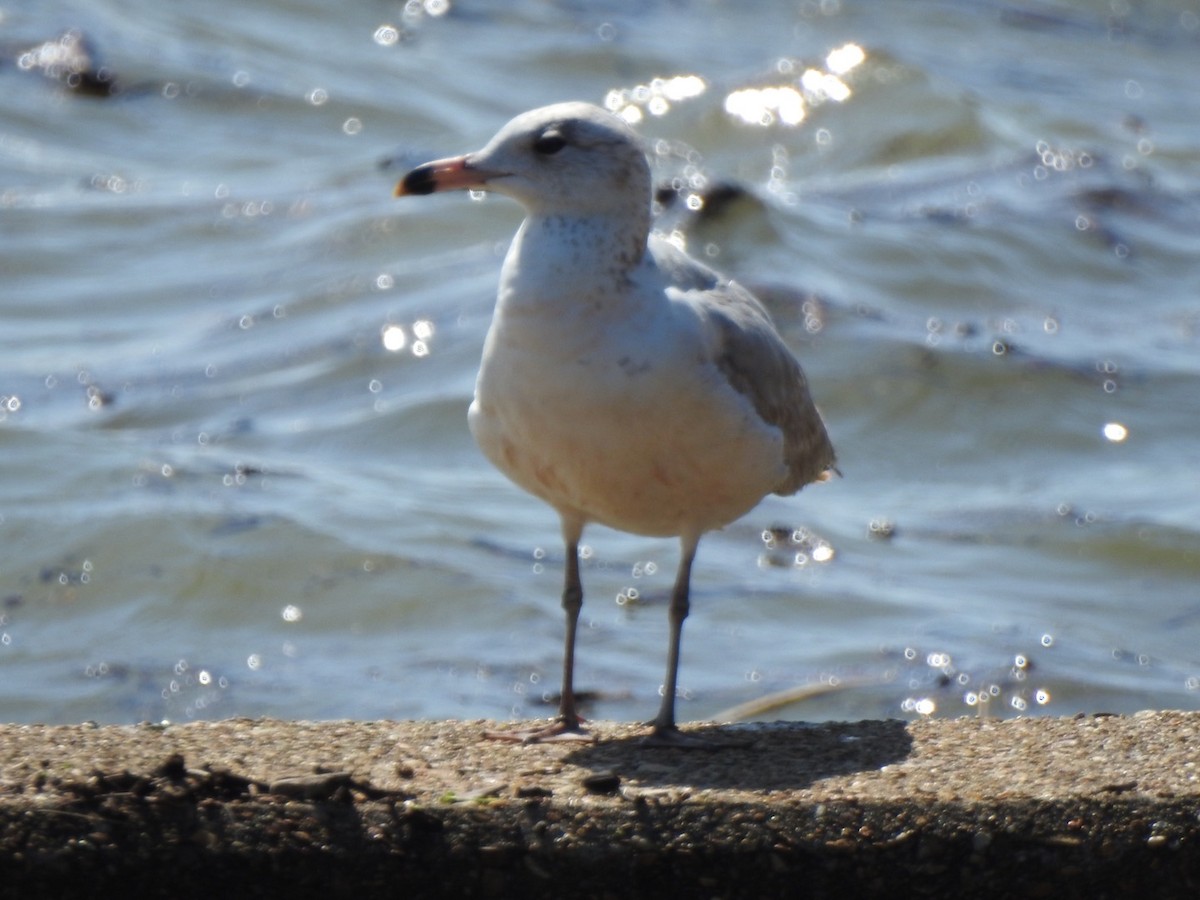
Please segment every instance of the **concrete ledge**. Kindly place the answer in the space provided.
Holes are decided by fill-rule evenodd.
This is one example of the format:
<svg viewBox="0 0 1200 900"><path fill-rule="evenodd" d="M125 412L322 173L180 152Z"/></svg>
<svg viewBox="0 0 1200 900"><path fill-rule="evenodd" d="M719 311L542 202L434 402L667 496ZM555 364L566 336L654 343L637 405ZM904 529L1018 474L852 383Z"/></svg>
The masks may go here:
<svg viewBox="0 0 1200 900"><path fill-rule="evenodd" d="M1200 889L1200 713L1158 712L1125 717L760 725L693 728L744 741L746 746L706 751L644 748L638 727L597 722L598 744L522 746L478 739L483 729L509 726L476 722L324 723L236 720L169 726L0 726L0 896L27 897L121 896L574 897L1198 897Z"/></svg>

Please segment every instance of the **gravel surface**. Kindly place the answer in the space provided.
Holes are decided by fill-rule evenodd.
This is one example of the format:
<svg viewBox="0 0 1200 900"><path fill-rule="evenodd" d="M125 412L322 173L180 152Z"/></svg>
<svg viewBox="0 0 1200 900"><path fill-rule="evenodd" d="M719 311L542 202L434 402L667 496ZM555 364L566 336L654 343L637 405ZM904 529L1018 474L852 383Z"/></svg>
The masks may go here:
<svg viewBox="0 0 1200 900"><path fill-rule="evenodd" d="M1200 897L1200 713L1153 712L1127 717L692 726L687 730L736 745L706 750L643 747L641 727L595 722L596 744L519 745L481 739L482 732L517 726L484 722L291 722L243 719L164 726L0 726L0 896L93 896L116 890L127 896L307 896L652 897L874 896L1035 897Z"/></svg>

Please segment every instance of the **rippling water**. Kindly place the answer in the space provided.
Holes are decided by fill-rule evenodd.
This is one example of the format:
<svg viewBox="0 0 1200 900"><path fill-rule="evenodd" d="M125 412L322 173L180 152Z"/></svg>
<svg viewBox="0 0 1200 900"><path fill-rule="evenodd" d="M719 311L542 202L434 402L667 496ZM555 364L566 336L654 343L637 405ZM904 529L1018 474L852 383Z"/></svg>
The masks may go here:
<svg viewBox="0 0 1200 900"><path fill-rule="evenodd" d="M478 147L516 111L568 98L609 104L651 139L664 207L658 226L761 292L806 368L838 449L844 478L762 506L701 545L684 648L680 717L697 719L789 687L816 686L809 700L765 715L811 718L1040 713L1200 706L1200 131L1194 96L1200 13L1196 2L648 2L205 3L11 1L0 8L0 720L127 721L263 714L306 718L542 715L559 676L561 551L554 514L487 467L464 422L502 253L521 215L502 198L391 200L391 184L410 164ZM665 601L677 559L674 542L590 530L579 678L593 716L634 719L653 713L666 645ZM46 48L70 27L85 32L104 76L89 96L45 75Z"/></svg>

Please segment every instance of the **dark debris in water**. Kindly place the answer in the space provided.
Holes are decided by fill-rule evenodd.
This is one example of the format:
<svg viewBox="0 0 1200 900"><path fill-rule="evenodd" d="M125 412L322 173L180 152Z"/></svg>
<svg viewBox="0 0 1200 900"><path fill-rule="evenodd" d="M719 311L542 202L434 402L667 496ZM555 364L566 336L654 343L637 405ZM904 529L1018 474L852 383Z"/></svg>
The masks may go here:
<svg viewBox="0 0 1200 900"><path fill-rule="evenodd" d="M266 518L258 515L245 515L241 516L228 516L211 528L209 533L216 537L225 537L257 530L264 525Z"/></svg>
<svg viewBox="0 0 1200 900"><path fill-rule="evenodd" d="M591 715L590 710L598 703L628 702L632 697L632 693L627 690L588 689L574 691L576 703L585 714ZM543 692L539 695L529 695L534 705L552 708L558 708L562 694L556 690Z"/></svg>
<svg viewBox="0 0 1200 900"><path fill-rule="evenodd" d="M743 186L731 181L718 181L696 191L681 181L663 184L656 189L654 199L664 210L677 208L685 204L697 220L704 221L714 219L727 214L736 204L745 202L759 208L763 205L753 193Z"/></svg>
<svg viewBox="0 0 1200 900"><path fill-rule="evenodd" d="M765 551L760 558L760 563L776 567L803 567L813 563L828 563L835 558L836 553L832 545L828 540L809 528L802 526L791 527L777 524L764 530L761 536Z"/></svg>
<svg viewBox="0 0 1200 900"><path fill-rule="evenodd" d="M93 566L89 559L76 560L70 559L53 566L44 566L40 569L38 579L43 584L56 584L63 587L83 585L89 583Z"/></svg>
<svg viewBox="0 0 1200 900"><path fill-rule="evenodd" d="M39 73L78 95L92 97L108 97L119 93L120 87L114 72L98 61L98 56L90 40L78 29L71 28L58 36L17 53L14 58L17 68L23 71Z"/></svg>
<svg viewBox="0 0 1200 900"><path fill-rule="evenodd" d="M1047 707L1052 701L1051 690L1033 675L1042 668L1038 660L1054 646L1054 637L1048 634L1042 636L1037 646L1014 652L1003 664L981 665L964 664L946 650L924 650L912 646L893 652L897 658L892 680L906 686L908 692L900 706L905 714L922 716L971 714L998 717L1029 714Z"/></svg>
<svg viewBox="0 0 1200 900"><path fill-rule="evenodd" d="M880 517L881 518L873 518L868 524L868 537L875 540L888 541L894 539L897 533L897 527L895 523L888 519Z"/></svg>

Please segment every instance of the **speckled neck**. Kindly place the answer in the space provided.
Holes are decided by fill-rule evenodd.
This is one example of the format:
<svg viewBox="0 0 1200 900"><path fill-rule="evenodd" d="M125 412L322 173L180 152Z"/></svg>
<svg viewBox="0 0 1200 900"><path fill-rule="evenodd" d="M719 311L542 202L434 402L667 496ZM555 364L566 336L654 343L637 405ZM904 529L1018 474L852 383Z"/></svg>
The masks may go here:
<svg viewBox="0 0 1200 900"><path fill-rule="evenodd" d="M532 214L526 218L514 239L505 261L500 284L500 303L508 307L562 304L565 298L586 296L596 301L604 296L622 296L632 271L645 257L650 215L648 207L642 216L602 214L571 216L559 214Z"/></svg>

